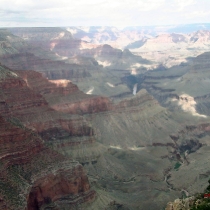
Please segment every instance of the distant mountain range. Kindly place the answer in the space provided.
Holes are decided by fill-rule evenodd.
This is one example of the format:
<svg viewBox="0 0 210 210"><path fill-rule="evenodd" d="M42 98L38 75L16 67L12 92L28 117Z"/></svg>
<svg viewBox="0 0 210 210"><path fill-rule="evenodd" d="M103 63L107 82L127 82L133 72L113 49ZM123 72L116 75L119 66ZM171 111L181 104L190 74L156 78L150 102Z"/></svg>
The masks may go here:
<svg viewBox="0 0 210 210"><path fill-rule="evenodd" d="M118 29L117 27L103 26L78 27L72 26L64 28L66 29L73 34L72 35L75 39L79 39L93 43L102 44L104 44L117 45L113 47L121 47L119 46L124 47L128 44L141 39L146 38L154 37L161 34L165 34L178 33L187 34L200 30L210 30L210 24L208 23L199 24L178 25L158 26L130 26L123 29Z"/></svg>

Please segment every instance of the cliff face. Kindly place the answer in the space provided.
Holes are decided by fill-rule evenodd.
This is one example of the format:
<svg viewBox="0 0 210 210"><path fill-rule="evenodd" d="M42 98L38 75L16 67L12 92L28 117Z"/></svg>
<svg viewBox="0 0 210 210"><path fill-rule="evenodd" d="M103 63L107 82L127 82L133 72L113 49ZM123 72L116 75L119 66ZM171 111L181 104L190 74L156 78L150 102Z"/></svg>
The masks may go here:
<svg viewBox="0 0 210 210"><path fill-rule="evenodd" d="M28 131L28 132L23 129L20 129L20 127L12 125L16 123L18 126L18 122L10 121L10 124L1 117L0 118L1 126L0 130L1 130L0 136L1 152L1 161L5 162L8 166L11 164L22 164L28 161L28 159L31 155L35 155L43 149L43 144L41 139L40 139L31 132ZM13 144L18 146L14 147L13 148Z"/></svg>
<svg viewBox="0 0 210 210"><path fill-rule="evenodd" d="M85 201L91 201L95 195L94 191L90 191L89 183L86 175L81 165L77 165L71 169L60 169L60 170L42 177L34 182L29 194L28 198L28 202L27 206L28 210L35 210L40 209L41 206L46 205L44 206L51 205L57 201L62 203L62 200L67 200L69 199L72 203L76 202L76 198L78 199L79 197Z"/></svg>
<svg viewBox="0 0 210 210"><path fill-rule="evenodd" d="M16 71L17 74L26 81L27 84L30 88L44 96L47 101L52 108L57 111L60 111L64 113L77 114L82 114L102 112L111 109L111 103L109 99L105 97L95 96L88 95L79 90L77 86L72 83L68 80L49 80L45 78L39 73L32 71Z"/></svg>
<svg viewBox="0 0 210 210"><path fill-rule="evenodd" d="M55 205L58 210L64 201L69 200L71 204L77 204L77 202L85 202L93 200L95 196L95 192L91 191L87 177L82 167L78 162L74 162L52 150L47 148L44 144L49 138L53 138L53 131L49 135L49 130L57 129L56 135L60 137L64 135L85 135L89 136L93 135L90 127L84 125L81 118L80 124L71 120L60 119L63 118L51 108L41 94L33 90L28 86L27 82L22 79L16 74L2 67L1 66L0 81L1 94L0 111L0 142L1 146L0 155L1 170L0 175L0 193L2 196L0 200L1 209L9 210L18 209L38 210L47 205ZM83 133L77 133L81 128L82 125ZM55 123L51 120L54 116ZM46 112L45 116L41 115Z"/></svg>
<svg viewBox="0 0 210 210"><path fill-rule="evenodd" d="M1 189L0 191L3 196L0 205L6 209L22 209L27 207L28 210L39 210L44 205L50 204L67 196L67 200L69 199L73 202L77 203L78 197L84 201L91 201L95 196L95 192L90 190L88 179L81 165L76 162L71 162L59 154L46 148L43 143L42 139L35 133L21 126L16 122L7 122L1 116L0 121L0 135L1 151L0 156L1 166L0 181ZM12 192L8 191L9 187Z"/></svg>

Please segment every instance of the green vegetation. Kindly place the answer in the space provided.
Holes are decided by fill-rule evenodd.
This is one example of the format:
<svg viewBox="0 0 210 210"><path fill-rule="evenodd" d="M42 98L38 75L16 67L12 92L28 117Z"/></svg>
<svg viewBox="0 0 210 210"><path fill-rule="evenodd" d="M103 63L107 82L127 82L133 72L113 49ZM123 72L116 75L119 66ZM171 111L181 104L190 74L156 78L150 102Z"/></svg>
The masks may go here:
<svg viewBox="0 0 210 210"><path fill-rule="evenodd" d="M208 182L209 184L207 188L206 188L205 192L201 194L198 195L195 200L193 205L190 210L210 210L210 198L204 198L204 193L205 193L208 194L210 194L210 178Z"/></svg>
<svg viewBox="0 0 210 210"><path fill-rule="evenodd" d="M210 210L210 202L208 203L204 202L206 203L199 204L198 206L192 206L194 207L190 209L193 210ZM210 201L210 199L208 199L206 200Z"/></svg>
<svg viewBox="0 0 210 210"><path fill-rule="evenodd" d="M181 165L181 163L180 162L176 162L175 166L174 167L175 170L178 170Z"/></svg>

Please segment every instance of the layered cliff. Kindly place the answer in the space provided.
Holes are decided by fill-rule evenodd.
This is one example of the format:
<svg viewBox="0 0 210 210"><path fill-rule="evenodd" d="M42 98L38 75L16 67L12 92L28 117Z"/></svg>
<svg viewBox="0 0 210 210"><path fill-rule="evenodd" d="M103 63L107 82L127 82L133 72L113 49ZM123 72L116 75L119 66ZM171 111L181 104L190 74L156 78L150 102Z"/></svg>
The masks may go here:
<svg viewBox="0 0 210 210"><path fill-rule="evenodd" d="M78 123L71 120L60 119L58 114L49 107L47 101L43 98L41 94L31 89L24 80L20 78L17 74L1 66L0 79L1 92L0 125L0 140L1 148L0 153L1 169L0 178L1 192L1 200L0 204L3 209L19 209L38 210L49 205L53 206L57 209L63 209L62 205L67 201L69 206L73 206L88 201L93 200L95 196L95 192L90 190L88 179L81 165L46 147L45 143L48 139L48 136L53 137L52 132L47 134L47 129L51 130L56 129L60 131L55 134L60 137L64 135L82 135L76 128L72 129ZM91 128L83 126L84 131L83 135L91 136ZM54 124L52 119L56 115ZM47 126L42 126L42 123ZM45 113L45 116L41 116Z"/></svg>
<svg viewBox="0 0 210 210"><path fill-rule="evenodd" d="M91 191L87 177L82 167L79 163L70 161L61 155L44 147L43 141L36 133L22 126L20 122L6 121L1 117L0 120L1 124L0 128L1 132L0 138L1 142L1 168L0 181L3 207L5 204L5 209L18 209L39 210L44 205L52 204L54 202L62 199L67 196L72 203L77 203L78 196L83 202L93 199L95 195L94 191Z"/></svg>

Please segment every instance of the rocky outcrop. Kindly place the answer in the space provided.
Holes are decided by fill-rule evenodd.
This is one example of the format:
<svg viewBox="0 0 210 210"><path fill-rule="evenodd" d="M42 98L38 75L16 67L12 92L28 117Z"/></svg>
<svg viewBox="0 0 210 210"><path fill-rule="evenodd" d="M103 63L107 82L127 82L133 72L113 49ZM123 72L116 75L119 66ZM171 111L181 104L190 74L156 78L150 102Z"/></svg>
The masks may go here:
<svg viewBox="0 0 210 210"><path fill-rule="evenodd" d="M65 95L65 96L69 94L75 95L77 94L84 95L78 88L78 87L69 80L49 80L46 78L40 73L33 71L29 70L21 71L23 70L19 71L15 71L17 75L25 81L28 87L44 96L53 95L57 95L55 96L61 95Z"/></svg>
<svg viewBox="0 0 210 210"><path fill-rule="evenodd" d="M7 121L0 117L0 139L1 149L0 158L1 166L0 181L1 189L0 191L3 196L0 205L6 209L18 209L24 209L27 203L27 210L39 210L42 206L56 201L68 195L72 203L75 199L74 196L79 197L85 201L92 200L96 193L90 190L88 179L81 165L76 162L72 162L68 160L61 155L48 149L44 146L43 141L36 133L29 130L14 122ZM7 192L8 188L11 188L12 193ZM17 193L21 191L21 195Z"/></svg>
<svg viewBox="0 0 210 210"><path fill-rule="evenodd" d="M30 88L44 96L47 101L52 108L57 111L64 112L62 113L77 114L81 115L84 114L102 112L110 110L112 106L111 102L108 98L99 96L93 96L85 94L79 90L77 86L72 83L68 80L49 80L45 78L39 73L32 71L15 71L19 76L24 79L24 80Z"/></svg>
<svg viewBox="0 0 210 210"><path fill-rule="evenodd" d="M47 174L47 176L42 177L35 181L32 186L29 193L28 197L27 210L37 210L41 208L44 204L45 206L50 205L56 201L62 201L62 199L67 200L69 199L72 203L76 202L78 195L85 201L89 201L93 199L95 195L94 191L90 191L89 183L86 175L81 165L78 165L70 169L65 168L53 173Z"/></svg>
<svg viewBox="0 0 210 210"><path fill-rule="evenodd" d="M190 206L191 208L194 201L194 197L188 197L190 198L182 199L177 199L173 202L170 202L168 203L166 208L164 209L167 210L190 210Z"/></svg>
<svg viewBox="0 0 210 210"><path fill-rule="evenodd" d="M72 148L76 146L87 145L91 147L94 147L96 141L95 136L96 135L95 128L92 127L90 119L87 119L82 115L87 114L104 112L108 110L111 102L106 97L90 96L83 93L73 84L69 81L65 80L53 81L49 81L39 73L32 71L16 71L15 76L2 81L0 84L3 88L2 96L1 111L4 116L16 121L30 129L31 129L38 133L45 143L62 153L67 148ZM5 86L5 84L9 84L9 81L12 85ZM17 97L16 101L12 100Z"/></svg>

